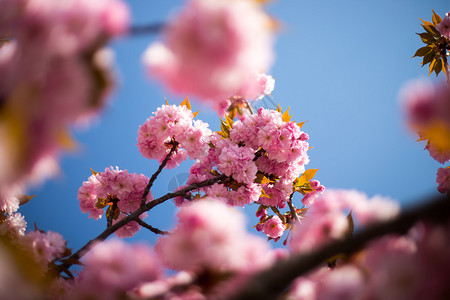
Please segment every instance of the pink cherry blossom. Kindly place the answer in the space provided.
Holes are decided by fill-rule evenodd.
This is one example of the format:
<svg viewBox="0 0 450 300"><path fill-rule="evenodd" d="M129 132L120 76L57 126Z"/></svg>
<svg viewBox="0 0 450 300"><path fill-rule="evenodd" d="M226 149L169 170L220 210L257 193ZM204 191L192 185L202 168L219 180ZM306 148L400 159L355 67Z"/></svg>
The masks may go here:
<svg viewBox="0 0 450 300"><path fill-rule="evenodd" d="M436 25L436 29L438 30L440 34L448 39L450 39L450 14L446 12L445 16L440 23Z"/></svg>
<svg viewBox="0 0 450 300"><path fill-rule="evenodd" d="M103 108L112 83L112 62L110 52L103 48L106 42L115 36L124 33L128 26L128 9L124 2L117 0L102 0L96 1L78 0L56 1L28 0L4 0L0 13L0 32L9 32L14 38L14 42L4 46L0 52L0 68L9 76L3 76L0 80L0 92L2 96L2 110L9 112L0 123L0 155L7 157L1 158L0 185L6 184L27 183L38 177L42 178L51 172L42 173L42 166L49 161L56 161L60 152L73 146L68 135L69 127L81 123L86 123Z"/></svg>
<svg viewBox="0 0 450 300"><path fill-rule="evenodd" d="M49 231L45 233L40 231L33 231L27 233L23 241L25 246L31 248L35 259L40 262L42 266L44 271L46 271L48 263L52 261L61 257L64 252L66 248L66 243L63 238L60 234L52 231Z"/></svg>
<svg viewBox="0 0 450 300"><path fill-rule="evenodd" d="M262 229L263 233L265 234L269 237L275 239L281 237L286 227L278 216L275 215L265 222Z"/></svg>
<svg viewBox="0 0 450 300"><path fill-rule="evenodd" d="M84 267L77 278L74 291L76 297L73 299L78 299L90 297L97 299L117 299L124 295L127 291L145 282L150 282L158 279L161 275L161 269L153 255L150 247L142 244L137 244L131 245L116 239L114 239L95 245L83 258Z"/></svg>
<svg viewBox="0 0 450 300"><path fill-rule="evenodd" d="M179 93L194 94L202 98L228 97L237 92L246 93L252 92L258 88L257 72L268 68L272 59L270 21L267 16L256 3L251 1L239 0L232 1L218 0L212 2L207 0L190 0L187 4L169 23L164 31L164 43L157 42L149 46L143 57L144 64L150 75L162 81L172 90Z"/></svg>
<svg viewBox="0 0 450 300"><path fill-rule="evenodd" d="M436 182L438 185L438 187L437 188L440 193L449 193L450 195L450 167L446 167L448 168L439 168L437 172L437 175Z"/></svg>
<svg viewBox="0 0 450 300"><path fill-rule="evenodd" d="M244 216L222 202L210 198L199 201L190 206L182 207L178 215L179 223L172 233L159 239L155 247L156 253L167 267L175 270L198 271L203 268L221 271L240 270L253 270L266 263L270 253L266 243L261 239L249 235L245 229Z"/></svg>

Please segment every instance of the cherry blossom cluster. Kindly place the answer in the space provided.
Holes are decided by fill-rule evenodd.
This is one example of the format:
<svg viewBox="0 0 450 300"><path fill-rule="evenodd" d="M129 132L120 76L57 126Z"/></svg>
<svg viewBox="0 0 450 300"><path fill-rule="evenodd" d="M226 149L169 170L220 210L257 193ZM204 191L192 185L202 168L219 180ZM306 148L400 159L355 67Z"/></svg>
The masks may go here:
<svg viewBox="0 0 450 300"><path fill-rule="evenodd" d="M33 179L40 180L57 168L55 157L62 148L66 149L74 146L68 131L70 126L76 123L85 123L90 119L104 106L106 95L112 84L111 63L111 52L102 47L112 38L124 33L128 27L129 12L125 3L119 0L101 0L97 1L81 0L54 1L49 0L3 0L1 4L0 17L0 35L12 37L0 48L0 68L3 74L0 79L0 154L2 167L0 171L0 190L4 193L14 184Z"/></svg>
<svg viewBox="0 0 450 300"><path fill-rule="evenodd" d="M374 242L362 253L352 258L342 255L329 261L327 266L317 269L309 275L298 278L286 299L328 299L336 297L340 299L364 299L368 297L374 297L378 299L398 299L415 298L425 292L431 299L437 299L446 292L446 284L442 276L448 276L449 257L437 244L449 242L448 233L450 228L432 228L418 224L407 236L388 236ZM398 204L387 198L377 196L370 199L365 195L356 191L335 190L325 192L316 202L309 212L315 218L305 218L302 222L302 226L298 226L294 236L289 244L292 251L306 253L323 245L349 236L357 226L394 218L400 210ZM437 289L432 291L429 284L436 284ZM434 266L439 266L438 272L430 271ZM422 276L429 273L432 277Z"/></svg>
<svg viewBox="0 0 450 300"><path fill-rule="evenodd" d="M374 241L367 246L365 250L350 257L343 254L329 260L327 265L319 268L307 275L297 278L289 292L286 299L292 300L305 299L416 299L423 297L434 299L445 298L448 292L450 257L447 252L446 247L450 241L449 237L450 227L448 223L442 226L431 226L427 224L419 223L412 228L407 235L389 235ZM353 228L353 220L359 220L363 224L367 222L391 218L398 212L398 205L381 197L369 199L363 194L353 191L333 191L325 193L316 203L314 218L306 218L307 223L297 227L301 230L296 233L290 244L292 251L310 251L320 245L351 235ZM352 203L355 205L349 214L343 209Z"/></svg>
<svg viewBox="0 0 450 300"><path fill-rule="evenodd" d="M162 277L162 269L154 255L150 246L143 244L135 244L131 245L117 239L113 239L102 243L95 245L83 259L84 268L74 282L69 285L65 290L65 295L64 299L95 299L104 300L125 298L126 293L142 284L154 281Z"/></svg>
<svg viewBox="0 0 450 300"><path fill-rule="evenodd" d="M113 224L125 217L128 214L133 212L140 207L145 189L149 181L148 177L142 174L130 173L126 170L111 167L104 170L106 171L99 173L95 172L84 182L78 191L78 197L81 210L84 213L89 213L89 217L98 220L105 213L104 208L108 207L107 216L113 219ZM119 237L132 237L141 227L136 221L132 221L115 232L115 235ZM154 199L150 190L146 199L146 203ZM141 219L147 216L145 213L140 216Z"/></svg>
<svg viewBox="0 0 450 300"><path fill-rule="evenodd" d="M301 226L296 226L295 233L289 244L292 251L297 252L308 252L329 242L334 241L347 236L352 233L354 226L366 226L378 221L385 221L393 218L399 214L400 210L399 204L391 199L385 197L377 196L369 198L363 193L352 190L328 190L318 197L314 205L308 210L307 214L314 217L306 217L302 219Z"/></svg>
<svg viewBox="0 0 450 300"><path fill-rule="evenodd" d="M248 106L250 102L259 100L273 92L275 85L275 79L270 75L259 73L256 79L257 81L257 86L252 93L247 94L246 97L238 94L232 97L225 98L221 97L216 98L213 104L213 108L217 113L220 117L224 118L227 113L233 120L233 116L241 116L246 113L249 113Z"/></svg>
<svg viewBox="0 0 450 300"><path fill-rule="evenodd" d="M254 95L259 96L261 83L257 74L270 66L273 56L271 47L272 41L273 21L266 15L257 1L241 0L190 0L173 18L167 25L163 31L164 41L151 44L143 56L143 61L150 75L160 80L173 91L197 96L204 99L215 99L219 97L225 98L236 93L250 98Z"/></svg>
<svg viewBox="0 0 450 300"><path fill-rule="evenodd" d="M450 161L450 86L443 84L434 84L428 81L418 80L407 83L400 94L405 107L407 121L411 128L418 133L420 140L427 140L426 148L434 159L442 164L446 163ZM448 176L443 176L443 171L438 172L439 191L443 193L450 190L445 188L449 186Z"/></svg>
<svg viewBox="0 0 450 300"><path fill-rule="evenodd" d="M294 218L293 214L281 215L278 209L286 208L286 202L291 202L293 193L297 191L304 194L304 205L312 205L316 194L323 191L324 187L318 182L309 178L296 187L294 182L305 170L304 166L309 162L307 151L309 147L307 134L301 131L299 124L291 122L288 113L260 108L257 113L243 116L241 120L234 122L228 117L222 123L222 131L211 136L208 153L191 167L187 185L216 177L219 173L228 176L228 181L203 188L204 194L221 200L233 206L243 206L256 202L264 208L257 213L261 220L257 227L271 238L278 239L289 226L290 221ZM278 216L269 216L266 211L270 206ZM178 198L175 203L182 204L182 199Z"/></svg>
<svg viewBox="0 0 450 300"><path fill-rule="evenodd" d="M191 112L189 103L186 99L186 105L174 106L176 105L165 105L157 109L153 116L148 119L138 130L138 146L139 150L144 157L157 160L161 163L173 147L176 151L171 156L165 167L169 169L175 167L188 158L195 159L202 157L207 150L210 136L212 132L208 128L208 124L200 120L193 120L195 114Z"/></svg>
<svg viewBox="0 0 450 300"><path fill-rule="evenodd" d="M440 23L436 25L436 29L438 30L440 34L450 40L450 12L447 12L444 17Z"/></svg>

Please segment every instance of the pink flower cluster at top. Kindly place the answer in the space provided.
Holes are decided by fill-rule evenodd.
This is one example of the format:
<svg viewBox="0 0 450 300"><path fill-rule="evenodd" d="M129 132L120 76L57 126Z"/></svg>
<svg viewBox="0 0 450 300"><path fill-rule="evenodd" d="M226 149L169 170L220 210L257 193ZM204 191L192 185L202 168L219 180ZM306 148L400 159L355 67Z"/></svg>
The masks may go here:
<svg viewBox="0 0 450 300"><path fill-rule="evenodd" d="M450 39L450 15L448 11L445 15L445 16L440 23L436 25L436 29L438 30L440 34L448 39Z"/></svg>
<svg viewBox="0 0 450 300"><path fill-rule="evenodd" d="M41 0L2 0L0 12L0 33L12 36L14 40L0 48L0 67L2 74L0 81L0 152L2 167L0 171L0 189L3 190L13 183L27 179L34 174L42 179L45 174L43 167L49 168L48 164L62 147L70 147L68 127L76 122L85 121L102 107L111 79L110 71L111 57L110 53L102 48L109 39L125 32L128 26L129 13L126 5L121 0L67 0L63 1Z"/></svg>
<svg viewBox="0 0 450 300"><path fill-rule="evenodd" d="M150 159L156 159L161 163L169 152L172 145L172 139L178 143L176 152L172 154L165 168L173 168L177 166L189 156L192 159L197 159L203 157L208 150L209 139L212 132L207 128L208 124L198 120L193 120L194 115L190 109L183 105L178 106L172 105L165 105L157 109L157 111L138 129L138 148L142 155Z"/></svg>
<svg viewBox="0 0 450 300"><path fill-rule="evenodd" d="M236 93L243 96L254 95L256 90L260 90L257 74L267 69L272 62L272 45L271 21L256 1L240 0L190 0L187 4L172 20L164 30L164 43L153 43L147 50L143 58L144 63L150 75L162 81L173 91L211 99L219 97L225 98Z"/></svg>
<svg viewBox="0 0 450 300"><path fill-rule="evenodd" d="M149 246L137 244L131 245L119 240L114 239L96 245L90 250L82 260L84 267L77 278L68 299L124 299L125 293L143 283L153 281L161 277L162 271Z"/></svg>
<svg viewBox="0 0 450 300"><path fill-rule="evenodd" d="M213 107L219 116L223 118L229 109L235 106L246 105L248 104L241 101L243 100L247 101L254 100L258 100L262 99L265 95L270 95L274 89L275 85L275 81L273 77L264 73L260 73L257 77L257 85L254 90L243 97L243 96L238 94L234 97L227 97L229 98L222 97L218 97L213 103ZM242 109L242 114L248 111L247 109Z"/></svg>
<svg viewBox="0 0 450 300"><path fill-rule="evenodd" d="M438 162L443 163L450 161L450 88L447 84L435 85L428 81L417 80L409 83L401 90L401 97L406 111L407 123L419 134L420 138L424 139L428 141L426 147L432 157Z"/></svg>
<svg viewBox="0 0 450 300"><path fill-rule="evenodd" d="M125 217L125 213L131 213L138 209L141 203L144 191L148 183L149 179L144 175L135 173L131 174L126 170L119 170L118 167L114 168L110 167L103 172L92 175L84 182L78 191L78 198L80 202L80 208L83 213L89 213L89 217L98 220L103 215L105 206L109 203L116 201L121 214L113 223ZM136 221L132 221L115 232L116 236L121 237L132 237L141 227ZM146 200L148 202L154 199L150 191ZM143 218L147 214L143 214L139 217Z"/></svg>
<svg viewBox="0 0 450 300"><path fill-rule="evenodd" d="M278 206L282 208L292 192L293 181L304 171L304 165L308 163L309 159L306 153L309 147L306 141L308 137L295 122L283 122L281 112L260 108L257 114L247 116L242 120L235 122L229 131L230 139L222 139L217 136L212 136L211 141L214 146L209 150L208 155L196 163L191 169L188 183L198 182L214 176L209 171L216 167L219 172L231 177L240 183L239 187L229 191L222 185L218 184L204 189L206 194L210 196L225 198L232 205L242 206L256 201L267 206ZM276 177L278 181L271 183L258 184L254 182L258 171L262 174L272 175ZM270 198L260 197L262 187ZM254 155L259 150L259 157Z"/></svg>
<svg viewBox="0 0 450 300"><path fill-rule="evenodd" d="M267 243L262 239L249 234L245 228L245 221L243 215L225 204L214 199L203 199L188 207L182 207L178 215L178 223L176 228L167 236L159 238L154 250L166 267L177 270L200 272L204 270L214 270L223 272L230 271L238 271L246 273L252 272L269 265L274 258Z"/></svg>

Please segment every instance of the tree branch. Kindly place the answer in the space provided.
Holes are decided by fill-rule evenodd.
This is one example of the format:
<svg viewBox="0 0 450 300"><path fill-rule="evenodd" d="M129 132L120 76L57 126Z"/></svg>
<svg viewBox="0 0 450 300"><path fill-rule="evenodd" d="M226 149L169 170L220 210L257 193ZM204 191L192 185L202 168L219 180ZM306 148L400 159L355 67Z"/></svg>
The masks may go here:
<svg viewBox="0 0 450 300"><path fill-rule="evenodd" d="M292 203L292 200L293 192L290 197L290 199L291 200L287 201L289 209L290 209L291 213L292 216L295 221L297 225L298 223L299 225L300 221L299 215L298 215L294 206Z"/></svg>
<svg viewBox="0 0 450 300"><path fill-rule="evenodd" d="M156 24L142 25L137 25L130 27L129 31L129 35L139 35L154 34L160 32L164 28L165 24L163 23L154 23Z"/></svg>
<svg viewBox="0 0 450 300"><path fill-rule="evenodd" d="M69 260L79 260L89 249L94 243L103 241L109 236L123 226L127 224L132 221L137 221L137 220L141 214L166 201L170 199L175 197L184 195L188 192L198 189L202 187L213 185L214 183L218 182L227 178L227 176L223 174L215 177L198 183L191 184L191 185L180 190L175 192L169 193L157 199L155 199L138 208L137 210L126 217L120 220L105 230L99 235L88 242L81 248L70 257ZM61 265L62 267L69 268L72 264L66 263Z"/></svg>
<svg viewBox="0 0 450 300"><path fill-rule="evenodd" d="M145 222L139 218L135 220L143 227L147 229L156 234L167 235L169 234L169 232L160 230L159 229L152 226Z"/></svg>
<svg viewBox="0 0 450 300"><path fill-rule="evenodd" d="M428 221L438 223L450 219L450 196L443 196L434 199L428 203L406 211L393 220L379 223L372 225L348 238L324 246L309 253L303 254L292 255L288 258L280 261L270 268L257 274L246 283L243 288L229 298L229 300L243 300L250 299L269 300L276 299L283 292L287 289L294 279L314 269L325 262L329 258L342 253L349 255L363 248L366 244L375 239L388 234L405 234L417 221Z"/></svg>
<svg viewBox="0 0 450 300"><path fill-rule="evenodd" d="M177 149L179 143L172 139L172 147L160 165L157 171L153 174L148 183L144 191L141 202L141 206L145 205L146 201L146 199L153 184L157 177L161 172L166 165L172 155Z"/></svg>

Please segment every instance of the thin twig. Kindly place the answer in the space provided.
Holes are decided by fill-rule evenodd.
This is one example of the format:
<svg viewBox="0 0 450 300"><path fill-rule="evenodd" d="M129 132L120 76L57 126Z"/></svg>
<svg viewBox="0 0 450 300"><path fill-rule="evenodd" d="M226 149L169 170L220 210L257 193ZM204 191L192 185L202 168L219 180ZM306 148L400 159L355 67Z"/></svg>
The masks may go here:
<svg viewBox="0 0 450 300"><path fill-rule="evenodd" d="M164 27L165 26L164 23L156 23L154 24L145 25L141 25L137 26L137 25L131 27L128 32L129 32L130 35L139 35L154 34L160 32Z"/></svg>
<svg viewBox="0 0 450 300"><path fill-rule="evenodd" d="M244 285L242 289L238 291L228 299L231 300L244 300L248 299L271 300L275 299L290 286L294 279L314 269L325 262L329 258L342 253L349 255L363 248L366 244L375 239L388 234L404 234L416 223L423 220L439 223L450 219L450 196L434 199L428 203L407 211L392 220L373 225L355 234L351 237L332 243L308 253L304 254L292 255L288 258L278 262L270 268L257 274Z"/></svg>
<svg viewBox="0 0 450 300"><path fill-rule="evenodd" d="M292 202L293 193L291 193L289 201L287 201L291 214L293 217L296 223L300 223L300 219Z"/></svg>
<svg viewBox="0 0 450 300"><path fill-rule="evenodd" d="M74 260L79 260L90 248L95 243L103 241L112 234L123 226L127 224L132 221L136 221L142 213L148 211L154 207L172 198L185 195L186 193L203 187L212 185L217 182L221 181L227 178L227 176L223 174L215 177L198 183L191 184L191 185L180 190L175 192L169 193L144 205L145 206L140 206L137 210L109 227L96 237L92 239L70 257L69 259ZM68 268L73 264L71 263L66 263L61 266Z"/></svg>
<svg viewBox="0 0 450 300"><path fill-rule="evenodd" d="M116 198L117 199L113 199L113 203L111 207L111 210L109 215L107 215L107 228L111 226L112 226L113 218L114 220L115 213L117 209L117 202L120 200Z"/></svg>
<svg viewBox="0 0 450 300"><path fill-rule="evenodd" d="M159 230L159 229L152 226L145 222L139 218L135 220L143 227L151 231L156 234L164 235L168 235L169 233L170 232Z"/></svg>
<svg viewBox="0 0 450 300"><path fill-rule="evenodd" d="M160 165L157 171L153 174L148 183L144 191L141 202L141 206L145 205L146 201L146 199L153 184L157 177L161 172L164 168L172 155L177 149L179 143L172 139L172 143L173 143L172 147Z"/></svg>

